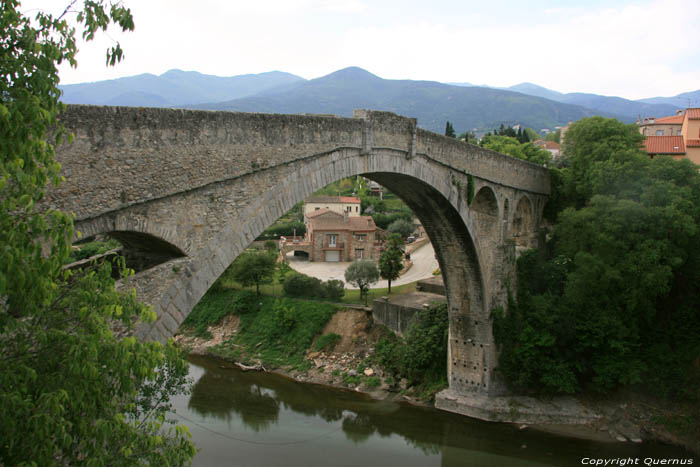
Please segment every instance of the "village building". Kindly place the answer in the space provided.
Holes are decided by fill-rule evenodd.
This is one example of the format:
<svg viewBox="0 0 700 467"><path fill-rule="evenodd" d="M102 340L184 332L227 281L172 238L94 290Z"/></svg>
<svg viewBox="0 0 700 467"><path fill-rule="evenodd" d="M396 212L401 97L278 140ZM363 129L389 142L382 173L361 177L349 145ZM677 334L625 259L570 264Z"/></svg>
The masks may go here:
<svg viewBox="0 0 700 467"><path fill-rule="evenodd" d="M684 111L680 111L675 115L658 119L646 118L637 122L641 133L646 136L644 143L644 148L651 157L658 155L667 155L677 159L687 158L696 164L700 165L700 108L689 108Z"/></svg>
<svg viewBox="0 0 700 467"><path fill-rule="evenodd" d="M307 198L304 207L304 222L307 229L303 240L288 241L283 238L280 245L283 256L292 251L297 255L307 256L310 261L333 262L349 262L361 259L379 260L384 238L384 231L376 226L372 217L360 215L360 199L355 197L329 196Z"/></svg>
<svg viewBox="0 0 700 467"><path fill-rule="evenodd" d="M554 160L558 159L560 155L560 145L553 141L547 141L540 139L533 142L534 145L542 149L544 149L551 153L553 161Z"/></svg>

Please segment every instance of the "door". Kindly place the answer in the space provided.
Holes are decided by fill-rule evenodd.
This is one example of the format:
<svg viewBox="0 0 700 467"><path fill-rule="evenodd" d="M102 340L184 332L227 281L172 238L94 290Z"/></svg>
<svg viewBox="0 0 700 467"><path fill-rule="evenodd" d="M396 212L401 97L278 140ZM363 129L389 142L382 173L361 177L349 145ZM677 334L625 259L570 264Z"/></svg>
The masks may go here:
<svg viewBox="0 0 700 467"><path fill-rule="evenodd" d="M340 251L336 250L331 250L333 251L326 251L325 254L325 261L328 262L339 262L340 260Z"/></svg>

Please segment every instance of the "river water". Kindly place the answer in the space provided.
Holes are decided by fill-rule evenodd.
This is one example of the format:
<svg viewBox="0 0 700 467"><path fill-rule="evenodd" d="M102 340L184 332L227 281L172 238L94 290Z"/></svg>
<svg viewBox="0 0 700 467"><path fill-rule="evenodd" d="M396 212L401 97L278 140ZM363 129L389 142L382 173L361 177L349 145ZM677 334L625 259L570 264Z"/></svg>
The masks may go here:
<svg viewBox="0 0 700 467"><path fill-rule="evenodd" d="M216 360L190 356L190 375L194 381L191 395L174 397L172 402L180 421L188 426L199 451L194 460L194 466L282 466L286 467L307 466L403 466L490 466L499 467L522 466L580 466L596 459L638 459L637 466L665 459L688 459L693 457L683 450L658 444L602 443L554 436L507 424L484 422L433 409L392 402L377 401L356 392L297 382L274 374L241 371Z"/></svg>

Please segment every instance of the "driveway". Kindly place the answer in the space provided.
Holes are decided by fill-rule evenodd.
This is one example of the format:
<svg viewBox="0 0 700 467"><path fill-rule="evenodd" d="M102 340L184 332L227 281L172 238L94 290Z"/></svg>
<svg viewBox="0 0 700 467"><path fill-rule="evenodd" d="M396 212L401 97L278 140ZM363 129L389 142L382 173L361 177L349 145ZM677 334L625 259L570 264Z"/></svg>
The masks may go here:
<svg viewBox="0 0 700 467"><path fill-rule="evenodd" d="M422 279L432 277L432 273L439 267L437 262L432 244L426 243L411 253L411 258L413 265L407 272L396 280L392 282L392 287L409 283ZM313 262L295 257L291 253L287 257L289 265L295 270L309 276L315 277L325 281L333 279L341 280L345 283L344 273L346 269L351 263L347 262ZM388 288L388 281L381 279L370 287L373 289L378 288ZM346 282L345 289L356 289L358 288Z"/></svg>

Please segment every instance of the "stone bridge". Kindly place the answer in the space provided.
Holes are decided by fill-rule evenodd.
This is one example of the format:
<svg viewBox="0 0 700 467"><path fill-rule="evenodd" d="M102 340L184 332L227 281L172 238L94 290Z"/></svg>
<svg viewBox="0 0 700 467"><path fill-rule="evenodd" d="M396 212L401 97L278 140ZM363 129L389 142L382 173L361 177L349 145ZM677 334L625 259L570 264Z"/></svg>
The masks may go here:
<svg viewBox="0 0 700 467"><path fill-rule="evenodd" d="M550 177L545 168L417 128L416 120L384 112L357 110L352 119L329 116L289 115L85 106L69 106L61 120L75 136L74 141L56 149L66 181L47 195L47 204L76 214L76 228L85 236L110 234L147 261L128 285L135 288L140 298L154 306L158 319L153 325L139 329L141 337L163 341L172 336L191 310L228 265L268 226L306 197L334 181L360 174L380 183L404 200L420 219L432 241L445 279L449 311L449 388L438 401L446 409L476 415L457 400L463 396L494 398L505 391L496 372L497 356L492 330L492 310L507 303L506 285L515 283L515 248L536 245L542 212L550 191Z"/></svg>

